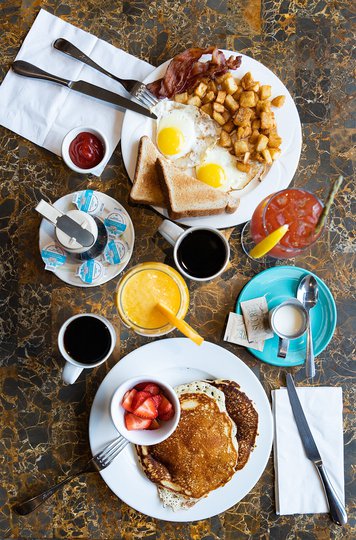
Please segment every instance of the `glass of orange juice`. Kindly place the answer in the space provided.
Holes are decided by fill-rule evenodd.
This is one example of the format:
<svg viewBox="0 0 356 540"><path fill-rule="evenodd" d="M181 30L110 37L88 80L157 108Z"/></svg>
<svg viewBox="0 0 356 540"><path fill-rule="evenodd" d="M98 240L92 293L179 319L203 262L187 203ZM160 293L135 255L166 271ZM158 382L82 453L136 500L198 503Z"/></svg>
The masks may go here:
<svg viewBox="0 0 356 540"><path fill-rule="evenodd" d="M131 328L138 334L154 337L166 334L173 330L174 326L168 322L166 317L156 308L157 303L161 302L179 318L183 319L187 312L189 305L189 291L183 278L176 270L166 264L154 262L146 262L135 266L122 277L118 284L115 298L117 307L120 317L125 325Z"/></svg>

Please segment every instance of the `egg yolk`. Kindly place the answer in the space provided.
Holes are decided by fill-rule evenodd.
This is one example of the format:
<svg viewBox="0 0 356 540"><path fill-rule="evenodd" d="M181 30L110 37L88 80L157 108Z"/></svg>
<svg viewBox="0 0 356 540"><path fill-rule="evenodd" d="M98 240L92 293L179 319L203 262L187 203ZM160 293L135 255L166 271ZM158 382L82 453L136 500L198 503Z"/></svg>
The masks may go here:
<svg viewBox="0 0 356 540"><path fill-rule="evenodd" d="M197 170L197 176L198 180L204 182L212 187L217 188L221 187L225 183L226 179L226 175L224 169L219 165L213 163L209 163L201 166Z"/></svg>
<svg viewBox="0 0 356 540"><path fill-rule="evenodd" d="M182 132L178 129L174 127L167 127L159 131L157 139L157 144L160 151L165 155L176 155L182 150L184 142L184 136Z"/></svg>

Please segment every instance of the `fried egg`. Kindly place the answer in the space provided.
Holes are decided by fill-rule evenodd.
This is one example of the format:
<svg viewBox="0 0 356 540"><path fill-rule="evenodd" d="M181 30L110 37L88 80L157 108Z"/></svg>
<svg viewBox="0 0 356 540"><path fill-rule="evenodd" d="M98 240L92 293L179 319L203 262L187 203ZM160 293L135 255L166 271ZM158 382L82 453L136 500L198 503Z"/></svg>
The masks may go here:
<svg viewBox="0 0 356 540"><path fill-rule="evenodd" d="M168 159L173 161L175 166L184 169L191 168L199 164L207 151L215 145L219 137L221 129L216 124L208 115L192 105L187 105L169 101L161 101L152 110L157 116L156 144L159 151Z"/></svg>
<svg viewBox="0 0 356 540"><path fill-rule="evenodd" d="M220 146L216 146L207 152L202 161L196 168L196 175L197 179L213 187L225 192L242 189L255 175L260 164L256 164L256 167L252 166L249 173L240 171L237 167L237 160L234 156L230 154L228 150Z"/></svg>

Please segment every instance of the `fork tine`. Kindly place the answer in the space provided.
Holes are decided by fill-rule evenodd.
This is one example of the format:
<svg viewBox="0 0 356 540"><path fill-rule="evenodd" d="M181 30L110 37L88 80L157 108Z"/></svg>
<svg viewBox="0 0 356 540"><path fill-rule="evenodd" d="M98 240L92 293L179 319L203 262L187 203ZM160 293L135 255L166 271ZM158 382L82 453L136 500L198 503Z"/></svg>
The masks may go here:
<svg viewBox="0 0 356 540"><path fill-rule="evenodd" d="M128 441L125 439L124 439L120 441L119 442L118 446L114 447L105 457L105 461L108 461L110 464L115 458L123 449L127 445L129 441Z"/></svg>
<svg viewBox="0 0 356 540"><path fill-rule="evenodd" d="M116 446L122 439L122 437L120 436L117 438L111 443L102 450L95 455L94 457L100 459L104 457L106 453Z"/></svg>
<svg viewBox="0 0 356 540"><path fill-rule="evenodd" d="M154 105L148 100L146 95L143 93L138 96L137 97L138 100L145 106L149 109Z"/></svg>
<svg viewBox="0 0 356 540"><path fill-rule="evenodd" d="M154 95L147 91L145 91L141 94L153 105L155 105L158 101L155 97Z"/></svg>

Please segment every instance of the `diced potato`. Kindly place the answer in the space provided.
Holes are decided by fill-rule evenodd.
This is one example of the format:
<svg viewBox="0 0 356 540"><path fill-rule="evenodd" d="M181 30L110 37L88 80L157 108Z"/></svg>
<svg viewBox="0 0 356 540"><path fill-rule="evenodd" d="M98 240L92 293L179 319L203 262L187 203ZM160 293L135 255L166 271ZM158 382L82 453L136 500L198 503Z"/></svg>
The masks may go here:
<svg viewBox="0 0 356 540"><path fill-rule="evenodd" d="M237 102L239 99L239 97L243 91L243 87L242 86L238 86L237 90L236 91L233 95L233 97Z"/></svg>
<svg viewBox="0 0 356 540"><path fill-rule="evenodd" d="M268 137L262 134L261 133L258 137L256 147L256 151L259 152L266 148L269 140Z"/></svg>
<svg viewBox="0 0 356 540"><path fill-rule="evenodd" d="M255 81L254 81L251 73L249 72L247 72L243 77L241 80L241 84L244 89L246 90L251 88L255 85Z"/></svg>
<svg viewBox="0 0 356 540"><path fill-rule="evenodd" d="M202 106L200 110L207 114L211 117L212 117L213 113L213 108L212 103L207 103L203 105Z"/></svg>
<svg viewBox="0 0 356 540"><path fill-rule="evenodd" d="M225 119L225 123L229 121L231 119L231 115L229 111L225 110L224 111L222 114L223 118Z"/></svg>
<svg viewBox="0 0 356 540"><path fill-rule="evenodd" d="M215 82L215 81L210 80L212 81L209 81L207 89L209 90L207 91L213 91L216 95L217 91L217 86Z"/></svg>
<svg viewBox="0 0 356 540"><path fill-rule="evenodd" d="M244 154L250 150L246 141L238 140L240 141L235 142L234 147L235 153L237 156L243 154Z"/></svg>
<svg viewBox="0 0 356 540"><path fill-rule="evenodd" d="M200 82L198 86L195 88L194 92L198 97L203 98L207 90L207 84L203 83L205 82Z"/></svg>
<svg viewBox="0 0 356 540"><path fill-rule="evenodd" d="M269 137L269 139L268 146L274 148L279 148L282 142L282 138L275 133L271 133Z"/></svg>
<svg viewBox="0 0 356 540"><path fill-rule="evenodd" d="M260 129L261 125L261 123L259 119L256 119L252 121L252 129L256 130Z"/></svg>
<svg viewBox="0 0 356 540"><path fill-rule="evenodd" d="M271 102L274 107L278 107L278 108L283 106L285 102L285 96L283 95L282 95L275 97Z"/></svg>
<svg viewBox="0 0 356 540"><path fill-rule="evenodd" d="M243 108L241 106L235 114L233 121L234 121L235 125L240 126L245 126L249 125L252 113L251 109L247 108Z"/></svg>
<svg viewBox="0 0 356 540"><path fill-rule="evenodd" d="M188 93L186 92L178 94L177 93L174 97L174 100L179 103L186 104L187 104L188 98Z"/></svg>
<svg viewBox="0 0 356 540"><path fill-rule="evenodd" d="M268 99L271 95L271 86L269 85L262 85L260 88L260 99L263 100L264 100Z"/></svg>
<svg viewBox="0 0 356 540"><path fill-rule="evenodd" d="M237 128L237 139L239 140L247 138L251 133L252 131L250 126L246 126L242 127L242 126Z"/></svg>
<svg viewBox="0 0 356 540"><path fill-rule="evenodd" d="M225 99L226 95L226 92L221 90L219 90L217 94L216 99L215 101L221 104L224 104Z"/></svg>
<svg viewBox="0 0 356 540"><path fill-rule="evenodd" d="M223 147L231 147L232 143L230 135L226 132L227 131L222 130L220 136L219 144Z"/></svg>
<svg viewBox="0 0 356 540"><path fill-rule="evenodd" d="M215 112L223 113L225 111L225 107L220 103L215 101L213 104L213 110L217 111Z"/></svg>
<svg viewBox="0 0 356 540"><path fill-rule="evenodd" d="M272 158L270 152L268 148L266 148L261 151L263 152L261 152L266 162L266 163L270 165L272 162Z"/></svg>
<svg viewBox="0 0 356 540"><path fill-rule="evenodd" d="M264 158L260 152L255 152L252 157L255 160L261 163L264 163Z"/></svg>
<svg viewBox="0 0 356 540"><path fill-rule="evenodd" d="M241 93L239 102L241 107L254 107L256 104L255 97L255 93L252 91L245 91Z"/></svg>
<svg viewBox="0 0 356 540"><path fill-rule="evenodd" d="M270 113L266 112L261 112L260 118L261 122L261 129L270 129L273 125L273 118Z"/></svg>
<svg viewBox="0 0 356 540"><path fill-rule="evenodd" d="M202 103L200 98L199 97L195 95L195 96L190 97L187 102L189 105L193 105L197 107L200 107Z"/></svg>
<svg viewBox="0 0 356 540"><path fill-rule="evenodd" d="M245 164L249 162L248 161L250 157L250 152L248 152L250 151L246 152L244 156L243 161Z"/></svg>
<svg viewBox="0 0 356 540"><path fill-rule="evenodd" d="M268 150L269 149L270 154L273 161L277 159L278 159L281 153L280 149L274 148L270 148L269 146Z"/></svg>
<svg viewBox="0 0 356 540"><path fill-rule="evenodd" d="M267 100L266 100L261 103L261 113L262 111L266 112L270 112L271 110L271 102Z"/></svg>
<svg viewBox="0 0 356 540"><path fill-rule="evenodd" d="M214 111L213 112L213 117L216 122L221 126L223 126L225 124L225 120L221 113Z"/></svg>
<svg viewBox="0 0 356 540"><path fill-rule="evenodd" d="M219 84L222 84L225 80L226 79L230 77L232 77L231 73L228 72L224 74L219 77L216 78L216 82Z"/></svg>
<svg viewBox="0 0 356 540"><path fill-rule="evenodd" d="M223 87L229 95L230 94L234 94L236 91L238 87L238 85L234 78L231 75L230 77L225 79L223 83Z"/></svg>
<svg viewBox="0 0 356 540"><path fill-rule="evenodd" d="M202 101L205 104L214 101L215 97L215 93L211 90L212 91L208 91L203 98Z"/></svg>
<svg viewBox="0 0 356 540"><path fill-rule="evenodd" d="M237 161L236 164L237 168L242 172L244 172L248 173L250 171L251 167L251 165L250 164Z"/></svg>
<svg viewBox="0 0 356 540"><path fill-rule="evenodd" d="M233 119L229 119L223 126L223 130L227 132L227 133L231 133L234 130L235 126L232 120Z"/></svg>
<svg viewBox="0 0 356 540"><path fill-rule="evenodd" d="M254 84L255 85L251 87L251 91L252 90L256 93L258 93L260 88L260 84L261 83L257 82Z"/></svg>
<svg viewBox="0 0 356 540"><path fill-rule="evenodd" d="M224 105L232 112L236 112L239 107L239 105L232 95L228 94L227 94L225 98Z"/></svg>

